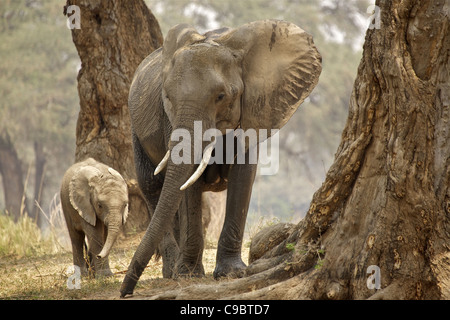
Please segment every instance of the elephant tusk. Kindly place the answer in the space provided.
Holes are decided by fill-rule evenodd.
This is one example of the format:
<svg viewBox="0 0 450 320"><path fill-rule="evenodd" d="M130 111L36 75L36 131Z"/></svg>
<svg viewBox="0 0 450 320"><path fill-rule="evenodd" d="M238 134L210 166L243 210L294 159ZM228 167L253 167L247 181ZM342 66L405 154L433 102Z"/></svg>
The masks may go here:
<svg viewBox="0 0 450 320"><path fill-rule="evenodd" d="M99 253L101 254L97 255L98 260L99 259L102 259L107 255L103 253Z"/></svg>
<svg viewBox="0 0 450 320"><path fill-rule="evenodd" d="M155 170L154 173L155 176L159 174L166 166L168 162L170 155L170 150L168 150L164 157L158 165Z"/></svg>
<svg viewBox="0 0 450 320"><path fill-rule="evenodd" d="M98 258L96 259L102 259L104 258L109 254L110 248L106 248L106 244L101 251L96 257Z"/></svg>
<svg viewBox="0 0 450 320"><path fill-rule="evenodd" d="M182 191L186 189L195 183L201 175L202 175L210 161L215 144L210 144L205 150L203 157L201 162L194 173L180 188L181 192Z"/></svg>

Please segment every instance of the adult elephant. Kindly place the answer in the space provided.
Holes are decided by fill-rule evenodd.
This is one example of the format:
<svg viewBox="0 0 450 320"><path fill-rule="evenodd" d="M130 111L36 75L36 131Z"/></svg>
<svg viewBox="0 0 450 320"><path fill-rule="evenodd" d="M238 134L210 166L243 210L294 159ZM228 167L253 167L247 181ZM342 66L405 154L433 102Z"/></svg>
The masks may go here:
<svg viewBox="0 0 450 320"><path fill-rule="evenodd" d="M257 165L248 161L250 145L246 145L246 162L239 164L217 161L210 165L210 157L222 149L213 151L211 142L203 142L199 160L198 150L193 142L196 138L195 125L201 122L202 132L213 128L224 136L228 129L240 128L244 130L279 129L284 125L316 85L321 71L321 57L314 44L311 36L294 24L276 20L265 20L250 23L235 29L221 29L201 35L194 29L186 25L177 25L170 30L162 47L151 54L138 67L130 89L129 100L136 167L139 185L147 198L153 215L147 230L132 259L121 288L121 296L132 294L137 281L161 241L164 270L166 276L181 274L198 275L204 274L202 263L203 242L201 216L201 192L208 190L217 191L227 189L226 215L222 232L219 239L214 276L218 277L233 274L240 277L246 267L241 258L241 247L246 217ZM179 226L179 236L174 236L170 229L175 216ZM180 139L179 132L189 134L193 139ZM229 148L224 154L236 153L236 149ZM182 153L183 160L187 156L190 161L178 161ZM179 254L167 254L175 249Z"/></svg>

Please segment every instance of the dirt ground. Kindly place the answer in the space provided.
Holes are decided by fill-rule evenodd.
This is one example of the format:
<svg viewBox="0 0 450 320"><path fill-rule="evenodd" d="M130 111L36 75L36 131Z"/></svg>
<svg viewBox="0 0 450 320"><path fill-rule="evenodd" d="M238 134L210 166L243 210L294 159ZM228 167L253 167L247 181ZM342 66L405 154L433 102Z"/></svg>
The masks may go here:
<svg viewBox="0 0 450 320"><path fill-rule="evenodd" d="M85 299L104 300L119 299L119 289L134 252L142 237L143 233L127 238L122 237L113 249L110 255L110 269L115 273L112 277L104 279L95 279L81 278L80 289L68 289L68 279L73 272L69 269L72 265L72 255L70 251L64 251L56 254L21 258L8 256L0 258L0 299L26 300L30 299L45 300ZM202 278L180 279L175 280L161 278L162 262L152 259L141 277L134 294L130 299L147 299L167 291L198 284L217 284L231 280L225 279L218 281L214 280L212 275L215 265L216 248L207 248L204 252L203 260L206 276ZM243 260L248 261L248 246L244 246Z"/></svg>

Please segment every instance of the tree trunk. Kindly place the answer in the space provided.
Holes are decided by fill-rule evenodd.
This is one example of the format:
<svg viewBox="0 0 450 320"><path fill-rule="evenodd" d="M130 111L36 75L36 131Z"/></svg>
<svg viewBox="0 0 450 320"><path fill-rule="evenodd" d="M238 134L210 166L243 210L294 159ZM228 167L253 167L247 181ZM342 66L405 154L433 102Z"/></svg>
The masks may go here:
<svg viewBox="0 0 450 320"><path fill-rule="evenodd" d="M5 208L9 215L13 217L16 222L22 214L27 214L29 213L25 191L23 175L21 164L14 146L7 131L3 130L0 134L0 173L2 177L5 202Z"/></svg>
<svg viewBox="0 0 450 320"><path fill-rule="evenodd" d="M450 5L448 1L420 0L394 0L390 1L377 1L380 11L380 28L367 31L363 56L350 100L349 116L334 163L328 172L324 182L314 195L307 215L300 223L289 230L281 243L276 245L248 267L249 277L212 287L199 286L165 294L160 298L206 297L213 298L282 299L450 299L450 99L450 21Z"/></svg>
<svg viewBox="0 0 450 320"><path fill-rule="evenodd" d="M448 2L410 0L406 1L377 1L381 14L381 28L368 31L361 62L350 103L349 117L335 161L324 183L314 196L296 248L300 248L313 241L326 252L321 268L301 278L308 284L301 295L316 298L385 298L418 299L448 298L450 293L449 211L450 197L450 134L449 130L450 84L449 68L450 36L449 22L450 10ZM380 276L380 290L370 288L367 283L371 264L378 267Z"/></svg>
<svg viewBox="0 0 450 320"><path fill-rule="evenodd" d="M75 158L76 162L92 157L101 162L111 166L123 175L132 191L130 195L130 222L137 215L139 220L147 220L147 213L142 213L141 209L146 208L139 192L135 192L137 184L133 158L130 123L128 108L128 93L135 70L143 59L154 50L160 47L162 43L162 36L158 22L142 0L127 1L113 0L90 1L86 0L68 0L65 12L68 5L77 5L80 9L81 24L80 29L72 28L72 36L82 63L78 76L78 89L80 100L80 111L77 124L76 135L77 144Z"/></svg>

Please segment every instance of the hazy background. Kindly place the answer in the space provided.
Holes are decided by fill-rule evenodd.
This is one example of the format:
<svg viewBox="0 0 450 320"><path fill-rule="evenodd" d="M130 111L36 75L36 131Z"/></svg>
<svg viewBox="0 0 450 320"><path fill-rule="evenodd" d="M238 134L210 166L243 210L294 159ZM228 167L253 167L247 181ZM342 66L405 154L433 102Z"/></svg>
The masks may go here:
<svg viewBox="0 0 450 320"><path fill-rule="evenodd" d="M274 176L256 176L249 215L250 222L264 217L296 222L306 213L312 195L322 182L326 172L333 160L347 116L348 103L360 58L362 46L370 15L366 11L371 1L361 0L208 0L147 0L147 4L158 20L164 36L172 25L184 22L190 23L201 32L224 26L234 27L251 21L269 18L283 19L294 23L313 35L316 45L323 57L323 70L317 87L280 133L280 171ZM56 0L1 0L0 5L0 138L7 139L16 152L22 173L29 208L34 209L37 191L41 194L40 205L47 212L52 198L58 193L63 172L74 162L75 146L75 129L79 108L77 88L77 74L80 62L62 11L66 1ZM0 213L5 207L4 189L8 187L8 182L0 174ZM36 163L44 161L43 181L35 181Z"/></svg>

